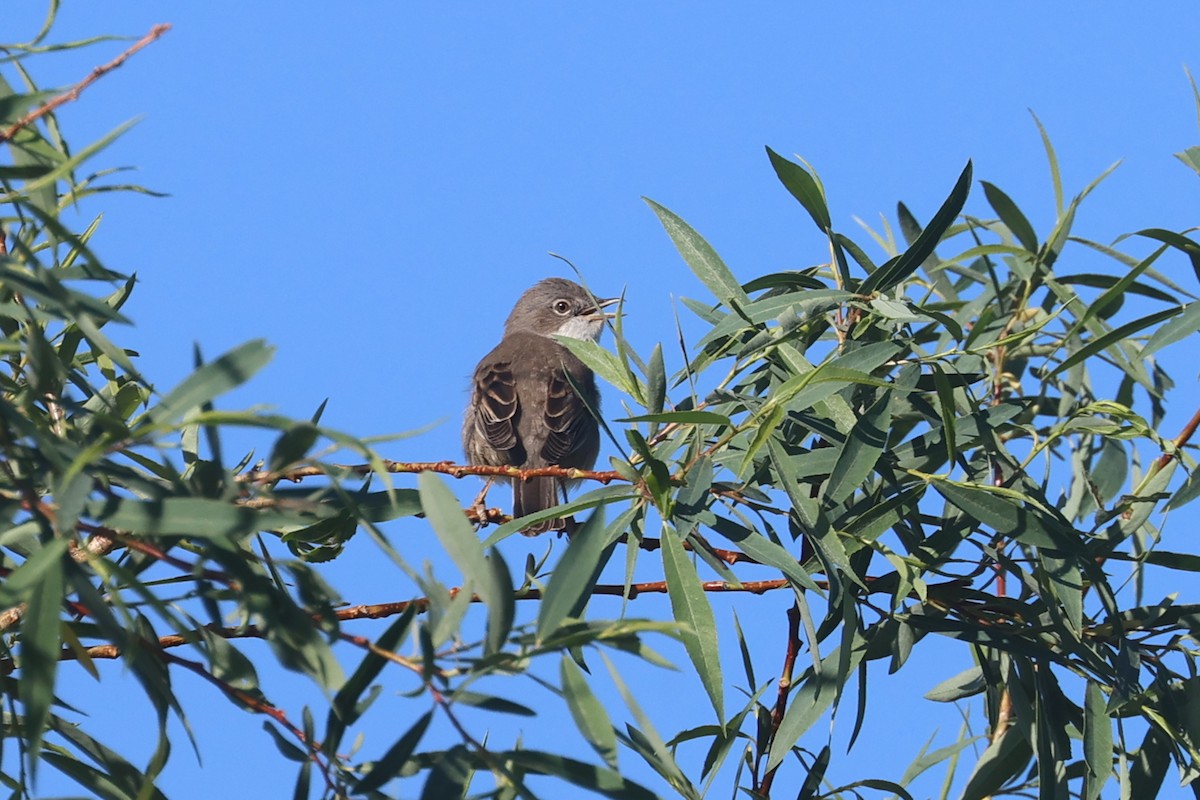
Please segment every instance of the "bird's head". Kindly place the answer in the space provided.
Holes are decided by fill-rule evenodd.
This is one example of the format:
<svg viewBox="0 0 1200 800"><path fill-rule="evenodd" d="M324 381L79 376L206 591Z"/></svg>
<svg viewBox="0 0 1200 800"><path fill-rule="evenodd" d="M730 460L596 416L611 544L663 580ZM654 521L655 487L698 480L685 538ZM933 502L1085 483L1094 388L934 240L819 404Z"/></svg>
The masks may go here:
<svg viewBox="0 0 1200 800"><path fill-rule="evenodd" d="M605 320L613 316L606 308L617 302L619 298L596 299L582 287L571 280L554 277L540 281L529 289L519 298L505 325L505 335L518 331L534 333L545 336L559 335L582 340L598 341Z"/></svg>

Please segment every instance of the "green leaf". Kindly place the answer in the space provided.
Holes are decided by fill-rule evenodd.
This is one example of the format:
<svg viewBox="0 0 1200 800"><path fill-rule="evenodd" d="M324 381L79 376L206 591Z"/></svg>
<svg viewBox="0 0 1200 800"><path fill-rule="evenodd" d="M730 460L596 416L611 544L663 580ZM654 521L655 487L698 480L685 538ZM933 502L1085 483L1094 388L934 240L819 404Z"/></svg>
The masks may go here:
<svg viewBox="0 0 1200 800"><path fill-rule="evenodd" d="M154 535L171 535L207 538L241 538L260 531L304 527L313 522L313 517L270 509L253 509L217 500L181 497L150 501L122 500L91 500L86 505L86 515L102 522L109 527L131 533Z"/></svg>
<svg viewBox="0 0 1200 800"><path fill-rule="evenodd" d="M178 421L189 411L244 383L268 363L275 349L262 340L253 340L237 347L213 361L203 365L172 390L157 404L147 411L143 418L138 421L138 426L151 427L162 427Z"/></svg>
<svg viewBox="0 0 1200 800"><path fill-rule="evenodd" d="M1200 173L1200 147L1196 146L1186 148L1182 151L1174 154L1180 161L1198 173Z"/></svg>
<svg viewBox="0 0 1200 800"><path fill-rule="evenodd" d="M1169 769L1175 744L1169 737L1151 725L1147 730L1142 742L1133 755L1133 764L1130 770L1128 785L1122 787L1122 796L1138 800L1142 798L1157 798Z"/></svg>
<svg viewBox="0 0 1200 800"><path fill-rule="evenodd" d="M961 796L962 800L983 800L992 796L1008 781L1022 773L1029 762L1032 752L1029 742L1015 726L1006 729L1003 735L993 739L976 764L974 769Z"/></svg>
<svg viewBox="0 0 1200 800"><path fill-rule="evenodd" d="M638 751L652 768L666 779L672 787L686 798L698 798L699 794L679 767L672 754L650 720L643 711L615 666L602 650L600 655L618 692L634 717L639 728L628 727L632 736L624 742L635 745Z"/></svg>
<svg viewBox="0 0 1200 800"><path fill-rule="evenodd" d="M498 603L502 604L507 601L503 596L504 590L484 555L483 549L459 503L442 478L437 473L423 472L418 475L418 489L426 517L442 545L463 574L465 581L472 585L489 608Z"/></svg>
<svg viewBox="0 0 1200 800"><path fill-rule="evenodd" d="M652 413L662 413L665 404L666 388L666 378L662 347L661 343L656 343L646 368L646 391L647 409Z"/></svg>
<svg viewBox="0 0 1200 800"><path fill-rule="evenodd" d="M315 443L320 433L319 429L311 423L302 421L296 423L285 430L275 442L268 464L268 470L272 472L279 472L304 458Z"/></svg>
<svg viewBox="0 0 1200 800"><path fill-rule="evenodd" d="M268 721L264 721L263 728L271 737L279 753L286 759L294 762L303 763L309 760L308 754L303 751L287 738L274 726Z"/></svg>
<svg viewBox="0 0 1200 800"><path fill-rule="evenodd" d="M491 573L491 582L494 587L494 601L488 604L488 616L485 643L485 654L492 654L502 651L512 628L515 616L515 601L513 583L511 574L499 550L492 548L488 554L486 560Z"/></svg>
<svg viewBox="0 0 1200 800"><path fill-rule="evenodd" d="M730 610L733 615L734 629L737 637L748 689L753 689L757 684L753 667L753 662L750 651L736 612L736 607Z"/></svg>
<svg viewBox="0 0 1200 800"><path fill-rule="evenodd" d="M886 263L864 280L859 289L862 294L887 291L897 285L918 269L933 252L943 236L959 214L969 193L973 169L969 160L955 186L946 200L910 247L902 254Z"/></svg>
<svg viewBox="0 0 1200 800"><path fill-rule="evenodd" d="M1077 638L1082 635L1083 621L1083 600L1084 582L1078 566L1073 560L1056 558L1044 552L1038 555L1042 569L1047 581L1043 587L1045 599L1053 601L1051 614L1056 617L1060 611L1068 624L1070 637Z"/></svg>
<svg viewBox="0 0 1200 800"><path fill-rule="evenodd" d="M60 650L60 610L62 606L65 585L63 560L65 547L47 546L38 555L42 556L35 565L38 579L31 587L25 615L21 622L19 694L24 710L24 736L30 751L38 754L54 697L54 689ZM30 760L31 769L36 767L37 758Z"/></svg>
<svg viewBox="0 0 1200 800"><path fill-rule="evenodd" d="M518 532L528 525L545 519L558 518L616 503L624 503L636 497L637 489L625 484L615 484L610 486L603 486L581 495L552 509L532 514L518 520L511 520L497 527L484 541L484 547L492 547L504 539Z"/></svg>
<svg viewBox="0 0 1200 800"><path fill-rule="evenodd" d="M426 781L422 788L419 800L449 800L468 797L466 793L475 767L471 752L463 745L456 745L448 750L437 754Z"/></svg>
<svg viewBox="0 0 1200 800"><path fill-rule="evenodd" d="M166 800L165 796L153 785L154 776L151 770L135 767L116 752L83 732L77 724L68 723L55 715L51 715L48 724L49 728L71 748L102 767L105 773L92 769L73 754L68 758L59 747L47 747L41 753L41 758L88 789L92 790L95 797L136 797L148 800Z"/></svg>
<svg viewBox="0 0 1200 800"><path fill-rule="evenodd" d="M1090 320L1106 317L1105 312L1122 302L1128 289L1162 254L1166 250L1165 246L1158 249L1131 268L1099 296L1085 306L1084 312L1062 338L1069 339L1079 333Z"/></svg>
<svg viewBox="0 0 1200 800"><path fill-rule="evenodd" d="M643 198L655 213L686 263L718 300L733 309L749 304L749 298L739 283L715 251L695 230L671 211L647 198Z"/></svg>
<svg viewBox="0 0 1200 800"><path fill-rule="evenodd" d="M388 750L381 759L373 764L370 772L358 782L354 789L355 794L378 790L393 778L408 761L432 720L432 711L424 713Z"/></svg>
<svg viewBox="0 0 1200 800"><path fill-rule="evenodd" d="M724 723L724 684L720 662L715 619L712 608L700 583L700 578L683 545L683 541L672 528L664 526L661 543L664 572L673 613L676 620L689 626L683 637L685 647L711 700L719 722Z"/></svg>
<svg viewBox="0 0 1200 800"><path fill-rule="evenodd" d="M1179 233L1162 229L1152 228L1138 231L1136 235L1160 241L1179 250L1187 256L1198 279L1200 279L1200 244Z"/></svg>
<svg viewBox="0 0 1200 800"><path fill-rule="evenodd" d="M1184 305L1182 312L1178 317L1165 324L1153 333L1140 352L1141 357L1146 358L1164 347L1184 339L1200 329L1200 302L1194 302Z"/></svg>
<svg viewBox="0 0 1200 800"><path fill-rule="evenodd" d="M796 557L783 547L760 533L744 527L723 517L716 517L711 524L712 529L730 541L737 545L738 549L758 562L778 569L798 586L819 593L819 587L799 563Z"/></svg>
<svg viewBox="0 0 1200 800"><path fill-rule="evenodd" d="M384 632L375 643L377 650L368 650L351 676L333 698L327 723L327 732L322 745L328 754L335 753L346 727L355 723L369 704L359 700L389 661L377 652L394 652L409 633L418 608L417 604L409 604L404 611Z"/></svg>
<svg viewBox="0 0 1200 800"><path fill-rule="evenodd" d="M1148 563L1176 570L1194 572L1200 572L1200 555L1180 553L1158 550L1152 550L1140 556L1138 560L1143 560ZM1123 554L1113 554L1113 557L1120 558Z"/></svg>
<svg viewBox="0 0 1200 800"><path fill-rule="evenodd" d="M1085 800L1095 800L1099 798L1104 785L1112 774L1113 748L1112 723L1107 713L1107 701L1101 688L1096 682L1089 681L1086 688L1084 716L1084 754L1088 772L1085 782Z"/></svg>
<svg viewBox="0 0 1200 800"><path fill-rule="evenodd" d="M39 548L24 562L10 573L0 584L0 603L5 606L13 606L23 602L27 602L30 596L45 579L45 575L53 569L61 569L61 558L68 550L68 541L64 538L55 538ZM31 530L37 531L36 524Z"/></svg>
<svg viewBox="0 0 1200 800"><path fill-rule="evenodd" d="M1157 324L1178 314L1184 309L1180 306L1159 311L1128 323L1090 340L1086 344L1075 351L1043 376L1043 380L1050 378L1084 361L1116 344L1125 340L1144 329Z"/></svg>
<svg viewBox="0 0 1200 800"><path fill-rule="evenodd" d="M767 442L775 439L774 433L785 417L786 409L781 403L775 404L770 401L763 408L764 413L756 414L753 436L743 455L742 462L738 469L737 473L740 478L744 478L749 475L755 459L761 449ZM774 399L782 399L787 396L782 388ZM815 371L803 377L817 375Z"/></svg>
<svg viewBox="0 0 1200 800"><path fill-rule="evenodd" d="M797 800L813 800L817 795L829 764L831 756L831 749L827 743L817 755L797 795Z"/></svg>
<svg viewBox="0 0 1200 800"><path fill-rule="evenodd" d="M1020 503L996 489L935 478L932 482L935 488L952 504L968 514L971 518L1003 535L1034 546L1051 548L1070 553L1078 553L1082 547L1072 528L1027 502Z"/></svg>
<svg viewBox="0 0 1200 800"><path fill-rule="evenodd" d="M727 315L702 336L696 346L703 347L745 330L748 322L757 325L784 319L800 320L823 314L850 300L856 299L857 295L853 292L830 289L812 289L801 292L792 292L782 295L762 297L739 309L739 314Z"/></svg>
<svg viewBox="0 0 1200 800"><path fill-rule="evenodd" d="M453 693L450 698L452 703L498 713L504 713L527 717L536 716L536 712L529 707L501 697L470 691L466 689L459 689Z"/></svg>
<svg viewBox="0 0 1200 800"><path fill-rule="evenodd" d="M852 636L851 651L843 656L841 645L827 655L821 663L820 670L814 673L814 667L809 667L795 683L799 686L794 692L784 716L772 741L768 760L765 769L769 771L782 762L797 741L821 716L833 704L849 674L854 673L866 652L866 642L856 630Z"/></svg>
<svg viewBox="0 0 1200 800"><path fill-rule="evenodd" d="M1022 504L987 488L938 479L934 481L934 486L941 495L980 524L985 525L1000 534L1037 547L1048 547L1066 553L1079 553L1081 546L1072 529L1029 504Z"/></svg>
<svg viewBox="0 0 1200 800"><path fill-rule="evenodd" d="M562 345L578 358L602 379L640 402L644 399L644 393L633 377L622 365L617 356L602 347L598 343L588 340L582 340L564 336L554 336L555 341Z"/></svg>
<svg viewBox="0 0 1200 800"><path fill-rule="evenodd" d="M1031 109L1030 113L1036 124L1046 155L1054 192L1056 213L1060 217L1064 214L1064 195L1057 156L1047 132L1037 116Z"/></svg>
<svg viewBox="0 0 1200 800"><path fill-rule="evenodd" d="M833 468L823 490L823 498L828 505L840 503L850 497L864 482L873 471L886 446L891 419L891 391L884 391L855 424L841 448Z"/></svg>
<svg viewBox="0 0 1200 800"><path fill-rule="evenodd" d="M730 418L719 413L701 410L684 410L640 415L614 420L618 422L657 422L671 424L715 424L727 427L732 425Z"/></svg>
<svg viewBox="0 0 1200 800"><path fill-rule="evenodd" d="M939 684L924 695L925 699L936 702L954 702L979 694L987 688L986 678L981 667L977 665L971 667Z"/></svg>
<svg viewBox="0 0 1200 800"><path fill-rule="evenodd" d="M781 183L801 204L810 215L818 228L827 233L832 230L831 219L823 189L818 179L806 169L779 155L768 146L766 150L772 166Z"/></svg>
<svg viewBox="0 0 1200 800"><path fill-rule="evenodd" d="M613 800L656 800L657 796L652 792L615 771L556 754L533 750L522 749L503 752L496 754L500 760L510 762L523 770L557 777L569 783Z"/></svg>
<svg viewBox="0 0 1200 800"><path fill-rule="evenodd" d="M1024 248L1032 253L1036 253L1038 249L1038 241L1034 229L1020 209L1007 194L993 184L986 181L981 181L988 202L1001 220L1009 229Z"/></svg>
<svg viewBox="0 0 1200 800"><path fill-rule="evenodd" d="M953 464L958 453L955 429L956 416L953 389L949 379L941 365L933 362L932 369L942 425L942 435L946 445L947 463Z"/></svg>
<svg viewBox="0 0 1200 800"><path fill-rule="evenodd" d="M573 719L581 734L610 767L617 770L617 739L611 720L603 705L592 691L583 672L568 653L564 653L560 663L560 676L563 694Z"/></svg>
<svg viewBox="0 0 1200 800"><path fill-rule="evenodd" d="M544 640L557 629L570 614L589 596L601 569L612 551L612 542L604 523L604 512L602 507L596 509L587 520L571 538L566 551L553 571L539 608L537 624L537 637L539 641Z"/></svg>

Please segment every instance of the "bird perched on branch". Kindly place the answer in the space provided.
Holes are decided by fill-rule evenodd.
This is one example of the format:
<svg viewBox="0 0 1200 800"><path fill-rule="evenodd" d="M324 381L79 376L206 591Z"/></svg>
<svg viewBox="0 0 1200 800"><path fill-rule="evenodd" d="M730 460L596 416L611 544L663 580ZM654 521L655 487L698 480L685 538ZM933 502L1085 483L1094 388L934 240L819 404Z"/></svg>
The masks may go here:
<svg viewBox="0 0 1200 800"><path fill-rule="evenodd" d="M555 466L590 470L599 452L599 396L591 369L553 338L557 335L582 340L598 341L606 319L614 316L604 310L620 298L596 299L580 285L563 278L546 278L521 295L506 322L501 342L475 368L463 431L463 443L468 462L475 465L510 466L524 469ZM557 506L568 482L555 477L512 478L514 519ZM534 523L521 532L532 536L550 530L569 530L573 520L557 518Z"/></svg>

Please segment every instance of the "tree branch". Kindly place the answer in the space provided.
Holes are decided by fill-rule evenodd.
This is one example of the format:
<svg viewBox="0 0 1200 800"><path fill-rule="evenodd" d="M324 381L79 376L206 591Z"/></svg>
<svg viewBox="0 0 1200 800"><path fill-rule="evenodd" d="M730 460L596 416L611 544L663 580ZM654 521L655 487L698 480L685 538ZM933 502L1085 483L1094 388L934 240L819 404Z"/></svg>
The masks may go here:
<svg viewBox="0 0 1200 800"><path fill-rule="evenodd" d="M90 74L70 89L30 112L0 134L0 143L10 141L18 132L32 124L42 117L69 102L75 101L85 89L109 72L118 68L132 55L155 41L172 28L170 24L163 23L156 25L141 39L111 61L103 65L93 68Z"/></svg>
<svg viewBox="0 0 1200 800"><path fill-rule="evenodd" d="M558 467L548 467L521 469L514 467L479 465L462 465L449 461L423 462L397 462L383 459L384 471L391 473L409 473L434 472L460 478L471 475L486 477L504 477L518 479L526 479L538 477L557 477L572 480L592 480L607 484L615 480L625 480L617 471L597 471ZM237 478L238 482L266 484L282 481L297 482L309 477L327 477L331 470L342 470L357 475L366 475L376 471L374 465L368 463L351 465L306 466L280 472L257 470L241 474Z"/></svg>
<svg viewBox="0 0 1200 800"><path fill-rule="evenodd" d="M800 648L800 638L799 634L800 616L798 607L794 604L787 609L788 635L783 666L778 683L778 691L775 706L771 714L771 731L765 752L770 753L774 743L775 736L782 722L786 709L788 695L791 687L793 670ZM761 785L757 790L762 797L768 798L778 769L783 761L779 761L764 777ZM760 758L764 753L759 753Z"/></svg>
<svg viewBox="0 0 1200 800"><path fill-rule="evenodd" d="M183 667L215 686L234 701L256 712L267 715L284 728L303 745L310 759L317 767L331 793L335 791L335 785L329 764L323 759L320 744L309 740L302 730L290 721L285 712L267 701L234 686L212 674L200 663L181 658L165 651L160 651L156 654L167 663Z"/></svg>
<svg viewBox="0 0 1200 800"><path fill-rule="evenodd" d="M1198 409L1192 418L1174 441L1175 448L1176 452L1182 450L1188 443L1200 425L1200 409ZM1156 461L1155 466L1157 470L1164 469L1174 456L1174 454L1164 453Z"/></svg>

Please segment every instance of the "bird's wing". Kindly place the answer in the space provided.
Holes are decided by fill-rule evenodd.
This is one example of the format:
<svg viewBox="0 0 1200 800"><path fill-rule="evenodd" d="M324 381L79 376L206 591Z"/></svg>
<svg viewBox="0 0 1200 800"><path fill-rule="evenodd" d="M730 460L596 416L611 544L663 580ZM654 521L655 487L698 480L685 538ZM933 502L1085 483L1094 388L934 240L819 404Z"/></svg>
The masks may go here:
<svg viewBox="0 0 1200 800"><path fill-rule="evenodd" d="M592 450L598 434L591 412L568 379L566 371L562 367L552 370L547 386L545 421L549 434L540 452L547 464L572 466L570 456L576 452Z"/></svg>
<svg viewBox="0 0 1200 800"><path fill-rule="evenodd" d="M518 447L517 422L518 400L515 380L508 361L479 364L475 375L473 404L476 429L493 449L505 451Z"/></svg>

